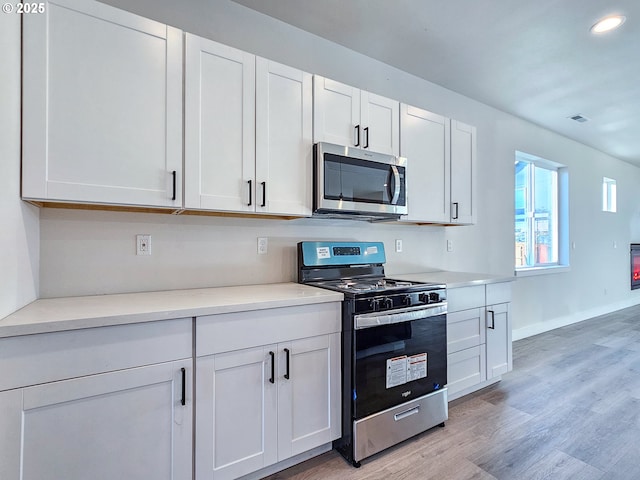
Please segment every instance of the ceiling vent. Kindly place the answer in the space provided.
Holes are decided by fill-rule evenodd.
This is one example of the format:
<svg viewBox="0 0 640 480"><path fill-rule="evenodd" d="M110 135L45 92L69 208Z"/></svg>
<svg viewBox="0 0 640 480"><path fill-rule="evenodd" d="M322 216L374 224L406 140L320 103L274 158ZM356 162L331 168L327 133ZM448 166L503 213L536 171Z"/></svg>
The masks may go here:
<svg viewBox="0 0 640 480"><path fill-rule="evenodd" d="M589 119L586 117L580 114L578 114L568 117L569 118L577 122L582 123L587 122Z"/></svg>

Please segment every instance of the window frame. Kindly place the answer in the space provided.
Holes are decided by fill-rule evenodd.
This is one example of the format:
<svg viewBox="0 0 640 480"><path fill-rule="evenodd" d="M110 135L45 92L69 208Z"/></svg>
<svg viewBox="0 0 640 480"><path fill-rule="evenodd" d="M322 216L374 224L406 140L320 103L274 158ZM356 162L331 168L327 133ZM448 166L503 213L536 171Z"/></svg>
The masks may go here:
<svg viewBox="0 0 640 480"><path fill-rule="evenodd" d="M617 184L616 180L608 177L603 177L602 182L602 211L608 213L617 213Z"/></svg>
<svg viewBox="0 0 640 480"><path fill-rule="evenodd" d="M530 154L516 150L514 165L520 162L525 162L546 170L556 171L556 198L554 203L556 236L555 240L557 252L557 262L537 263L532 266L515 266L516 258L514 250L514 271L516 276L525 276L569 271L569 226L568 203L568 166ZM515 188L515 170L514 172L514 234L516 221L515 202L515 196L519 194ZM533 195L531 187L527 195ZM514 247L516 246L514 237ZM531 222L533 223L533 216Z"/></svg>

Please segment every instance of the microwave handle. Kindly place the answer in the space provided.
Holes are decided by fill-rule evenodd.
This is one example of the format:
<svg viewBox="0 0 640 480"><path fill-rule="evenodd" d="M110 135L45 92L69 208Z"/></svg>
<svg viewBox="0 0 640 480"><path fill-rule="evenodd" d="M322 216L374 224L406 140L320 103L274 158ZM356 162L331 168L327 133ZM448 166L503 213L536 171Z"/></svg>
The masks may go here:
<svg viewBox="0 0 640 480"><path fill-rule="evenodd" d="M400 193L400 177L398 169L395 165L391 165L391 170L393 174L394 182L394 187L392 193L391 204L396 205L398 201Z"/></svg>

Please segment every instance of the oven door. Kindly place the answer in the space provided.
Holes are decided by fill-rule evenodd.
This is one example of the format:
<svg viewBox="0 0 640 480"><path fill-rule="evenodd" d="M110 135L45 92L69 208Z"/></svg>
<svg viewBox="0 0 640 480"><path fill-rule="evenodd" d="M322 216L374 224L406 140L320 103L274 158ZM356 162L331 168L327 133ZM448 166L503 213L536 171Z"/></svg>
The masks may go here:
<svg viewBox="0 0 640 480"><path fill-rule="evenodd" d="M427 307L411 308L354 316L353 383L353 411L355 420L363 418L375 413L419 397L444 387L447 380L446 302Z"/></svg>
<svg viewBox="0 0 640 480"><path fill-rule="evenodd" d="M406 194L406 160L398 157L324 143L317 143L314 152L315 167L316 212L354 212L401 215L407 213Z"/></svg>

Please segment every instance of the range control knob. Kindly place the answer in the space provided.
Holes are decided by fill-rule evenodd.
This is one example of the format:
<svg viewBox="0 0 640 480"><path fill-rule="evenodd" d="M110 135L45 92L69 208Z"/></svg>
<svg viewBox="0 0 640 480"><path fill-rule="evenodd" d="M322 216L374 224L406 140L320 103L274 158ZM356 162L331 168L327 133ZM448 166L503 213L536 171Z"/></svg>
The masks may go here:
<svg viewBox="0 0 640 480"><path fill-rule="evenodd" d="M370 299L369 306L370 310L375 311L379 311L380 309L380 299L375 298L371 298L373 299Z"/></svg>
<svg viewBox="0 0 640 480"><path fill-rule="evenodd" d="M402 304L405 306L411 306L412 302L412 300L411 295L405 295L402 299Z"/></svg>
<svg viewBox="0 0 640 480"><path fill-rule="evenodd" d="M436 292L432 292L430 293L429 294L429 303L436 303L440 302L440 294Z"/></svg>
<svg viewBox="0 0 640 480"><path fill-rule="evenodd" d="M393 300L390 298L387 297L383 299L384 308L386 309L390 309L393 308Z"/></svg>
<svg viewBox="0 0 640 480"><path fill-rule="evenodd" d="M418 297L419 302L421 303L428 304L429 302L429 294L427 293L420 293Z"/></svg>

